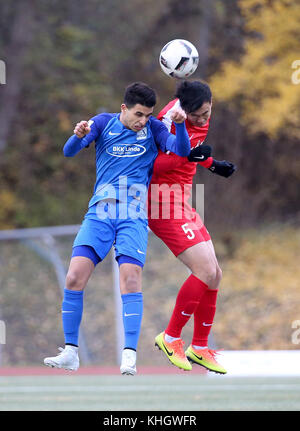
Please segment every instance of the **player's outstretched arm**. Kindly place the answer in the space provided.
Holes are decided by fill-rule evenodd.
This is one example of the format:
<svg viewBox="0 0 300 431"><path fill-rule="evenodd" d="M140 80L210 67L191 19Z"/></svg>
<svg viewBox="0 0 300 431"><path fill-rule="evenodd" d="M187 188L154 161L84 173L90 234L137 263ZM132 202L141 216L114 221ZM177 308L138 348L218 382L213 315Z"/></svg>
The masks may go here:
<svg viewBox="0 0 300 431"><path fill-rule="evenodd" d="M98 134L97 130L93 126L93 122L89 122L84 120L76 124L74 130L74 134L67 141L64 146L63 150L65 157L72 157L78 153L82 148L86 147L96 138Z"/></svg>
<svg viewBox="0 0 300 431"><path fill-rule="evenodd" d="M197 162L212 172L216 174L227 178L232 175L236 171L236 167L233 163L225 161L219 161L211 157L211 147L207 145L202 145L193 148L190 153L188 157L187 157L190 162Z"/></svg>

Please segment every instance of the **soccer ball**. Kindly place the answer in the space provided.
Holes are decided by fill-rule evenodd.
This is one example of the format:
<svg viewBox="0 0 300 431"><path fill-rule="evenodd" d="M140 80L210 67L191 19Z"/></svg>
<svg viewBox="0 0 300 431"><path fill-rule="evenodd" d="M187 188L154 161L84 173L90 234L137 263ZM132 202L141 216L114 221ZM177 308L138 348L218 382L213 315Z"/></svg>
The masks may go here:
<svg viewBox="0 0 300 431"><path fill-rule="evenodd" d="M186 78L192 75L198 67L199 59L198 51L192 43L186 40L179 39L175 39L167 43L162 49L160 53L159 60L160 65L163 72L169 76L176 78Z"/></svg>

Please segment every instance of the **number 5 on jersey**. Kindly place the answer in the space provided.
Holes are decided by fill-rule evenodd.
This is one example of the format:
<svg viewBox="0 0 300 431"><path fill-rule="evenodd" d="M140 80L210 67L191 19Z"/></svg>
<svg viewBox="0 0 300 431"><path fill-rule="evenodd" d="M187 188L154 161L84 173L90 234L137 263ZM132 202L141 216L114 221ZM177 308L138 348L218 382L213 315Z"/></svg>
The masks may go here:
<svg viewBox="0 0 300 431"><path fill-rule="evenodd" d="M192 229L188 227L188 223L184 223L186 224L181 225L181 227L186 235L188 239L192 240L193 239L195 238L195 235Z"/></svg>

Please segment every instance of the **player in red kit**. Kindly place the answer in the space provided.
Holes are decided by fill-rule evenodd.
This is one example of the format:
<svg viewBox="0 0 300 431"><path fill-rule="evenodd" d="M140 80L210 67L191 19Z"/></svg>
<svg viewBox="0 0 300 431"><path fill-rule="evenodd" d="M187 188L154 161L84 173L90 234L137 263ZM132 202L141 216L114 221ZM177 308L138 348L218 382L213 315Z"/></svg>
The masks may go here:
<svg viewBox="0 0 300 431"><path fill-rule="evenodd" d="M211 155L211 147L203 144L208 132L212 106L212 95L208 85L199 81L183 81L179 86L174 99L159 113L158 118L165 123L171 132L175 133L175 127L170 118L173 108L180 106L187 114L186 127L190 138L192 150L187 158L182 158L172 153L164 153L160 151L154 165L153 173L148 195L148 219L150 229L164 242L177 258L189 268L191 274L181 287L178 293L172 315L166 329L155 338L155 343L166 355L173 364L185 370L191 370L191 363L196 363L214 372L225 374L226 370L216 361L216 352L208 347L208 338L213 322L216 309L217 295L222 273L217 260L211 238L201 218L194 208L189 204L193 180L198 164L221 176L228 177L235 171L235 167L232 163L225 161L217 161ZM192 342L185 352L183 347L184 343L181 337L181 331L192 315L194 316L194 329Z"/></svg>

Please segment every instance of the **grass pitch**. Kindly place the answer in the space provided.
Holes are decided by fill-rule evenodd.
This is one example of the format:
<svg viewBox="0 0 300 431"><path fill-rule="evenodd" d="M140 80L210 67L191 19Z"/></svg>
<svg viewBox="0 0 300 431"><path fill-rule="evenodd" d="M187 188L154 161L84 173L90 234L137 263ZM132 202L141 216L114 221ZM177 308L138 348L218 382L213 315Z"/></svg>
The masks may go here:
<svg viewBox="0 0 300 431"><path fill-rule="evenodd" d="M119 376L114 375L88 376L77 375L49 376L22 376L0 377L0 411L184 411L295 411L300 410L300 377L249 377L245 378L213 375L155 375Z"/></svg>

